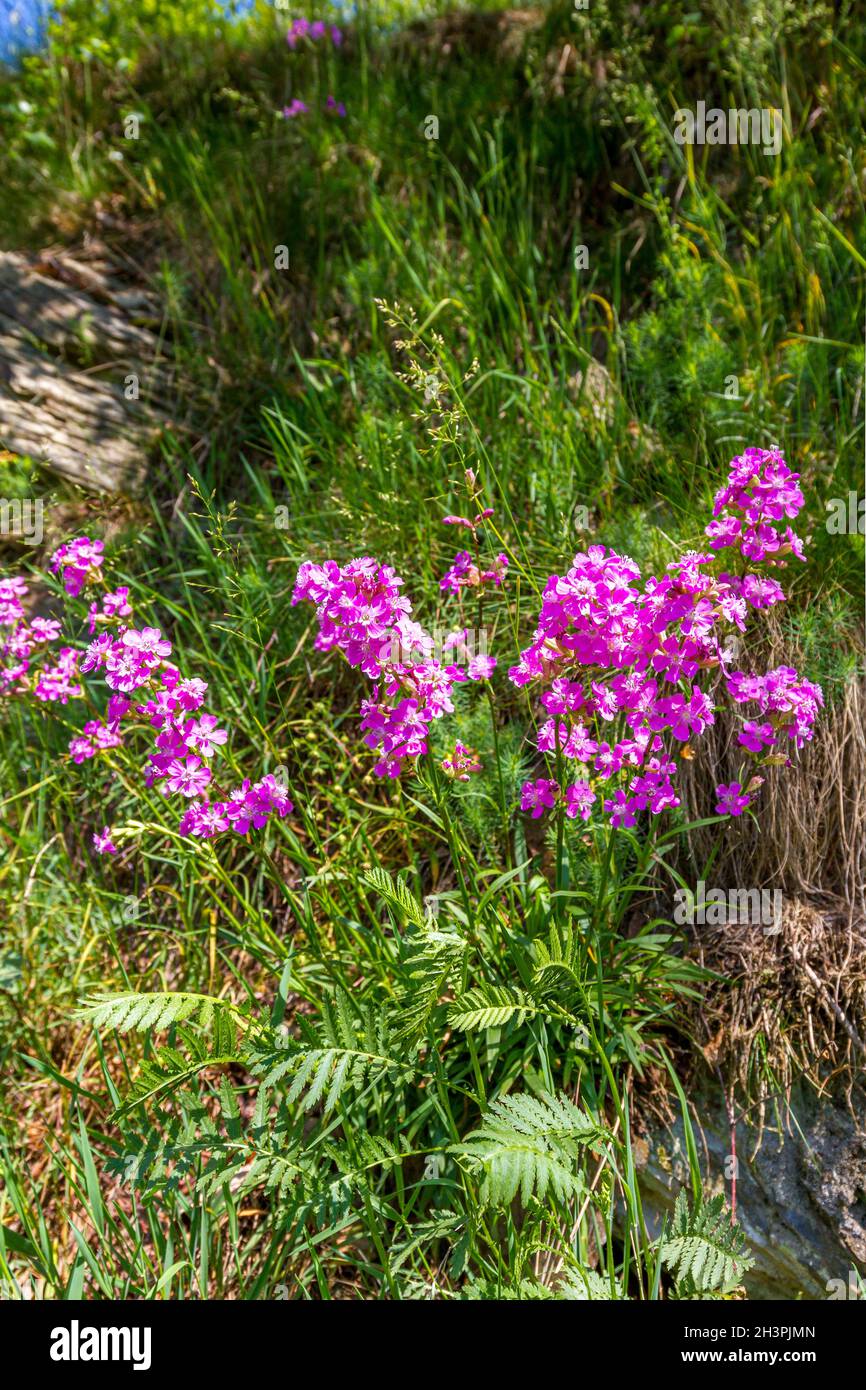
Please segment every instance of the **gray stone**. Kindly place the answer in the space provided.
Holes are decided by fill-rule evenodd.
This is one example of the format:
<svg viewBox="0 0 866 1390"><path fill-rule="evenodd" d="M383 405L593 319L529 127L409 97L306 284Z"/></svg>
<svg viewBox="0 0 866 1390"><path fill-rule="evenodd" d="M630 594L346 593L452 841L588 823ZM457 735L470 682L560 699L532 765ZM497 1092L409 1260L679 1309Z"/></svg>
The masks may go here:
<svg viewBox="0 0 866 1390"><path fill-rule="evenodd" d="M743 1282L752 1299L813 1300L829 1298L834 1279L847 1287L852 1283L852 1271L863 1273L866 1263L866 1108L860 1100L856 1121L844 1103L803 1090L779 1102L780 1127L768 1121L759 1139L755 1127L737 1124L737 1219L745 1231L755 1265ZM668 1129L652 1128L639 1144L639 1168L651 1233L658 1234L663 1216L671 1211L679 1189L690 1184L681 1120ZM724 1106L708 1085L690 1097L701 1120L701 1132L697 1134L708 1196L723 1189L730 1201L730 1130Z"/></svg>

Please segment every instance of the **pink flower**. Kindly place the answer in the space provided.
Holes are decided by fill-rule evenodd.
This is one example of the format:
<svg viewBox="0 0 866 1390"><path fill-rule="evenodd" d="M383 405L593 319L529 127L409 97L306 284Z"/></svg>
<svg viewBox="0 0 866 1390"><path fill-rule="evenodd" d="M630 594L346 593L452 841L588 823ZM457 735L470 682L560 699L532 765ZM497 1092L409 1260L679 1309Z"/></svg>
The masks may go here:
<svg viewBox="0 0 866 1390"><path fill-rule="evenodd" d="M96 755L97 750L88 737L81 736L77 736L70 741L69 748L69 752L73 762L76 764L80 764Z"/></svg>
<svg viewBox="0 0 866 1390"><path fill-rule="evenodd" d="M217 727L218 721L215 716L208 714L202 714L197 721L189 721L184 730L184 739L188 747L196 752L203 758L210 758L215 752L217 748L226 744L228 737L228 731Z"/></svg>
<svg viewBox="0 0 866 1390"><path fill-rule="evenodd" d="M311 26L310 21L304 16L293 21L292 25L287 34L287 43L292 50L296 47L298 37L305 37L310 34Z"/></svg>
<svg viewBox="0 0 866 1390"><path fill-rule="evenodd" d="M814 722L823 703L823 694L820 686L800 677L795 669L790 667L777 667L762 677L734 671L727 679L727 689L734 701L741 704L755 702L762 713L774 714L776 724L786 732L798 748L812 738Z"/></svg>
<svg viewBox="0 0 866 1390"><path fill-rule="evenodd" d="M61 576L67 593L72 597L76 597L85 585L96 580L103 561L103 541L91 541L87 536L82 536L60 546L49 559L49 567L52 572Z"/></svg>
<svg viewBox="0 0 866 1390"><path fill-rule="evenodd" d="M375 686L372 699L361 703L362 727L367 745L381 753L373 771L380 776L399 777L405 760L427 753L427 724L454 710L452 692L455 682L464 678L455 666L445 666L428 655L434 644L428 634L410 619L411 604L399 591L403 582L390 567L381 566L369 556L340 567L330 559L321 566L306 562L299 568L292 604L305 600L316 603L319 632L316 644L320 650L340 649L350 665L361 669L369 678L383 684ZM423 660L413 659L420 652Z"/></svg>
<svg viewBox="0 0 866 1390"><path fill-rule="evenodd" d="M89 606L91 636L100 623L114 623L115 631L96 634L83 652L63 646L51 664L38 664L30 675L31 659L45 663L45 646L61 634L58 620L36 617L30 625L24 620L21 600L28 588L22 579L0 580L0 627L11 628L0 636L0 692L31 693L41 703L64 703L83 694L80 676L100 672L110 692L103 717L92 718L69 742L69 759L78 766L124 743L123 721L155 734L142 776L147 787L160 783L165 794L178 793L192 803L182 820L183 832L208 838L234 827L245 832L250 825L263 826L271 816L284 817L294 809L284 790L271 774L252 785L246 781L230 803L212 802L205 796L212 774L204 762L228 741L228 732L213 714L197 714L207 692L207 683L196 678L184 678L176 666L167 663L173 647L157 627L130 628L122 620L131 616L127 587L120 586ZM436 662L434 668L411 673L412 684L423 697L424 713L413 717L411 701L403 709L389 710L392 739L401 741L400 755L414 751L430 717L451 707L449 695L453 676ZM82 537L57 549L50 564L72 596L100 576L102 544ZM370 618L365 606L369 566L353 561L346 573L359 581L359 612L352 614L351 643L361 640L356 626ZM93 838L98 853L117 854L108 826ZM410 607L391 589L393 613L402 619ZM385 585L400 584L391 570L381 572ZM432 642L419 627L418 632L432 651ZM128 697L141 688L137 701Z"/></svg>
<svg viewBox="0 0 866 1390"><path fill-rule="evenodd" d="M780 584L772 578L750 574L746 574L742 580L742 594L749 604L756 609L766 608L784 600L785 596Z"/></svg>
<svg viewBox="0 0 866 1390"><path fill-rule="evenodd" d="M627 796L626 792L622 789L617 789L614 798L605 800L604 805L605 810L611 814L611 824L616 828L633 826L636 822L635 810L640 809L636 802Z"/></svg>
<svg viewBox="0 0 866 1390"><path fill-rule="evenodd" d="M598 750L598 743L589 737L587 728L582 723L577 723L571 730L563 746L563 752L566 757L582 762L587 762Z"/></svg>
<svg viewBox="0 0 866 1390"><path fill-rule="evenodd" d="M574 818L579 815L583 821L588 820L591 812L591 807L596 798L596 794L587 782L579 781L568 786L565 792L565 805L566 815L570 818Z"/></svg>
<svg viewBox="0 0 866 1390"><path fill-rule="evenodd" d="M153 697L145 703L138 706L138 712L149 717L151 725L156 728L161 728L168 722L174 719L181 708L179 700L173 691L164 689L156 692Z"/></svg>
<svg viewBox="0 0 866 1390"><path fill-rule="evenodd" d="M184 759L175 758L168 765L163 792L179 793L187 797L197 797L202 795L211 777L211 772L197 757L189 756Z"/></svg>
<svg viewBox="0 0 866 1390"><path fill-rule="evenodd" d="M496 658L484 654L480 654L471 658L468 664L467 673L469 679L475 681L489 680L496 667Z"/></svg>
<svg viewBox="0 0 866 1390"><path fill-rule="evenodd" d="M133 628L126 629L120 639L125 647L134 649L138 653L141 660L145 660L154 667L171 654L172 648L171 642L163 638L159 628L145 627L139 631Z"/></svg>
<svg viewBox="0 0 866 1390"><path fill-rule="evenodd" d="M240 788L234 792L224 806L224 813L236 833L246 835L252 825L258 829L264 826L272 814L283 817L291 812L293 805L287 794L272 774L268 774L257 783L252 785L246 779Z"/></svg>
<svg viewBox="0 0 866 1390"><path fill-rule="evenodd" d="M760 723L753 721L745 721L741 731L738 736L738 743L755 753L761 753L764 747L773 745L775 741L775 733L772 725L768 722Z"/></svg>
<svg viewBox="0 0 866 1390"><path fill-rule="evenodd" d="M716 787L717 803L715 809L718 815L740 816L750 803L750 796L743 794L741 783L737 782L729 784L721 784Z"/></svg>
<svg viewBox="0 0 866 1390"><path fill-rule="evenodd" d="M125 647L119 642L113 645L107 656L105 679L111 689L127 694L142 686L150 683L152 676L152 666L147 657L143 659L135 649Z"/></svg>
<svg viewBox="0 0 866 1390"><path fill-rule="evenodd" d="M545 810L553 808L556 795L559 789L556 781L548 779L538 779L524 783L521 789L521 811L530 811L533 819L537 819L543 815Z"/></svg>
<svg viewBox="0 0 866 1390"><path fill-rule="evenodd" d="M80 684L76 678L79 653L68 647L61 649L56 665L44 668L38 677L34 690L36 698L44 702L58 702L65 705L70 698L80 698L83 692Z"/></svg>
<svg viewBox="0 0 866 1390"><path fill-rule="evenodd" d="M454 525L459 525L469 529L475 533L477 529L486 519L494 514L494 508L485 508L478 512L474 520L464 517L450 514L445 516L442 520L443 524Z"/></svg>
<svg viewBox="0 0 866 1390"><path fill-rule="evenodd" d="M92 720L85 724L83 732L84 736L94 741L96 750L105 750L123 745L123 740L117 729L117 725L110 726L103 724L97 720Z"/></svg>
<svg viewBox="0 0 866 1390"><path fill-rule="evenodd" d="M15 577L8 579L0 580L0 626L12 626L24 617L24 613L20 600L28 591L27 583L23 578Z"/></svg>
<svg viewBox="0 0 866 1390"><path fill-rule="evenodd" d="M788 526L781 535L774 523L784 518L793 519L805 503L799 484L799 475L790 470L780 451L748 447L742 455L732 460L727 485L717 492L714 505L714 520L705 528L713 550L737 544L746 558L756 561L767 559L772 563L778 563L778 557L793 554L802 559L802 544Z"/></svg>
<svg viewBox="0 0 866 1390"><path fill-rule="evenodd" d="M114 640L109 633L104 633L91 641L86 649L80 667L81 671L86 674L105 664L115 645Z"/></svg>
<svg viewBox="0 0 866 1390"><path fill-rule="evenodd" d="M540 752L555 752L557 748L562 748L568 739L569 733L568 725L563 720L557 721L550 719L538 730L537 745Z"/></svg>
<svg viewBox="0 0 866 1390"><path fill-rule="evenodd" d="M32 639L37 643L46 643L54 641L60 635L61 626L58 620L39 617L35 617L30 624L29 632Z"/></svg>
<svg viewBox="0 0 866 1390"><path fill-rule="evenodd" d="M93 837L94 846L98 854L114 854L118 853L117 847L113 842L111 836L113 832L106 824L102 832L94 832Z"/></svg>
<svg viewBox="0 0 866 1390"><path fill-rule="evenodd" d="M178 827L180 835L190 835L203 838L210 838L227 830L230 824L226 811L226 805L222 802L211 803L205 799L190 806L181 819Z"/></svg>
<svg viewBox="0 0 866 1390"><path fill-rule="evenodd" d="M468 551L461 551L456 556L452 564L440 582L440 587L443 591L459 594L464 588L481 589L489 585L500 587L508 564L508 557L503 553L498 555L489 569L481 570ZM446 522L458 524L473 525L464 518L445 518Z"/></svg>
<svg viewBox="0 0 866 1390"><path fill-rule="evenodd" d="M464 782L470 781L470 775L481 770L481 765L477 753L459 741L456 741L453 755L444 759L441 764L442 769L450 776Z"/></svg>
<svg viewBox="0 0 866 1390"><path fill-rule="evenodd" d="M110 728L115 729L126 715L131 707L131 702L127 700L121 695L111 695L107 703L106 712L107 723Z"/></svg>
<svg viewBox="0 0 866 1390"><path fill-rule="evenodd" d="M193 711L200 708L208 688L207 683L197 678L186 678L166 688L172 689L179 705L184 710ZM163 672L163 684L167 685L165 678L167 673Z"/></svg>
<svg viewBox="0 0 866 1390"><path fill-rule="evenodd" d="M538 682L543 707L554 717L541 728L538 748L550 756L558 751L592 767L596 776L615 784L604 805L615 825L633 825L636 811L648 809L654 814L680 804L668 774L660 774L645 761L650 754L664 754L668 742L692 743L714 722L716 705L701 683L702 672L721 669L722 683L736 703L756 702L768 722L747 721L740 741L755 752L783 733L799 747L810 738L822 697L820 690L785 667L759 678L731 671L733 656L732 631L744 632L749 609L769 607L785 599L777 580L754 574L713 576L714 551L736 542L748 558L768 557L771 564L803 550L788 526L783 531L773 523L796 514L803 501L797 481L778 454L753 449L732 462L728 488L718 494L709 551L689 551L668 565L665 574L643 580L633 560L597 545L575 555L568 573L551 575L545 584L534 639L508 674L519 687ZM605 724L625 722L629 732L612 746L598 736ZM458 589L466 578L459 572L445 578ZM579 710L583 721L577 726L572 716Z"/></svg>
<svg viewBox="0 0 866 1390"><path fill-rule="evenodd" d="M94 602L90 606L88 618L89 622L89 630L92 635L100 622L108 622L119 618L131 616L133 609L128 601L129 587L123 586L114 591L110 591L103 595L100 605Z"/></svg>

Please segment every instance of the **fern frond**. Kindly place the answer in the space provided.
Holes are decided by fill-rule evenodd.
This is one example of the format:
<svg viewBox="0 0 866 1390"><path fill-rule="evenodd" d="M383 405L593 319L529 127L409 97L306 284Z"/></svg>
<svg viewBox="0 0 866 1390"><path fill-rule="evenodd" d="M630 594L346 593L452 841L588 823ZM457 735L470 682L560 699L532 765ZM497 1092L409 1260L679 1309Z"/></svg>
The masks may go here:
<svg viewBox="0 0 866 1390"><path fill-rule="evenodd" d="M393 880L388 873L379 867L375 867L362 876L362 881L377 892L381 897L416 926L420 928L424 927L426 919L423 907L409 890L401 879Z"/></svg>
<svg viewBox="0 0 866 1390"><path fill-rule="evenodd" d="M742 1282L742 1276L752 1267L753 1259L745 1248L746 1236L739 1226L731 1223L730 1214L723 1195L719 1194L691 1212L685 1190L680 1191L675 1205L672 1234L662 1241L659 1253L663 1264L673 1275L683 1294L706 1294L714 1291L727 1292Z"/></svg>
<svg viewBox="0 0 866 1390"><path fill-rule="evenodd" d="M485 1203L496 1206L507 1206L519 1192L524 1205L534 1196L541 1201L549 1194L564 1201L583 1192L584 1182L578 1167L581 1146L597 1144L606 1134L592 1118L573 1104L566 1095L534 1097L522 1094L498 1098L492 1105L481 1126L450 1150L467 1158L482 1170L481 1197Z"/></svg>
<svg viewBox="0 0 866 1390"><path fill-rule="evenodd" d="M475 1031L502 1026L514 1018L521 1025L527 1018L549 1013L546 1008L523 991L517 988L484 984L468 991L455 1000L449 1011L448 1020L451 1027L461 1031Z"/></svg>
<svg viewBox="0 0 866 1390"><path fill-rule="evenodd" d="M458 1213L449 1209L443 1209L430 1218L415 1223L404 1237L394 1242L389 1251L389 1260L392 1270L397 1271L417 1249L424 1249L443 1239L451 1242L468 1228L469 1220L465 1213Z"/></svg>
<svg viewBox="0 0 866 1390"><path fill-rule="evenodd" d="M350 996L343 990L337 992L336 1003L327 1003L323 1008L320 1038L310 1045L288 1038L280 1048L266 1049L252 1046L247 1053L248 1064L253 1074L262 1078L263 1089L269 1089L285 1078L293 1077L285 1100L290 1104L302 1098L300 1107L307 1112L324 1100L324 1114L330 1114L346 1091L361 1089L387 1079L395 1083L406 1081L412 1072L405 1054L393 1056L387 1016L369 1004L363 1009L360 1021L353 1017Z"/></svg>
<svg viewBox="0 0 866 1390"><path fill-rule="evenodd" d="M231 1021L224 1013L215 1020L213 1043L209 1048L202 1038L184 1028L179 1029L179 1040L187 1049L185 1054L176 1047L164 1047L159 1049L154 1056L141 1062L128 1098L115 1112L115 1118L121 1118L136 1107L165 1096L178 1089L205 1069L242 1061L242 1055L236 1047L236 1031Z"/></svg>
<svg viewBox="0 0 866 1390"><path fill-rule="evenodd" d="M613 1295L609 1281L591 1269L575 1268L554 1287L547 1286L536 1279L526 1277L514 1283L502 1285L487 1281L471 1281L467 1287L471 1297L486 1300L523 1301L609 1301L620 1296L619 1286Z"/></svg>
<svg viewBox="0 0 866 1390"><path fill-rule="evenodd" d="M618 1284L615 1293L611 1292L610 1280L594 1270L581 1268L568 1271L567 1276L558 1284L556 1292L557 1298L567 1301L611 1301L622 1297Z"/></svg>
<svg viewBox="0 0 866 1390"><path fill-rule="evenodd" d="M418 947L408 957L404 966L405 983L397 1000L402 1019L395 1031L395 1041L407 1041L419 1039L426 1031L433 1012L447 988L452 974L458 966L465 948L462 938L451 934L427 931L415 937L412 944L418 943Z"/></svg>
<svg viewBox="0 0 866 1390"><path fill-rule="evenodd" d="M399 1071L399 1065L394 1059L354 1049L321 1048L309 1051L302 1060L287 1096L287 1102L292 1103L303 1095L302 1108L309 1111L324 1098L324 1114L332 1112L345 1088L360 1089L368 1082L389 1071Z"/></svg>
<svg viewBox="0 0 866 1390"><path fill-rule="evenodd" d="M193 1023L205 1029L231 1018L244 1027L248 1021L239 1009L228 1001L197 993L181 992L130 992L116 995L96 994L85 1001L78 1017L89 1020L97 1030L114 1029L120 1032L165 1030L179 1023Z"/></svg>
<svg viewBox="0 0 866 1390"><path fill-rule="evenodd" d="M570 923L561 927L553 921L550 929L548 945L540 939L534 942L536 965L533 975L533 984L541 996L556 994L570 999L580 988L580 950L579 939Z"/></svg>

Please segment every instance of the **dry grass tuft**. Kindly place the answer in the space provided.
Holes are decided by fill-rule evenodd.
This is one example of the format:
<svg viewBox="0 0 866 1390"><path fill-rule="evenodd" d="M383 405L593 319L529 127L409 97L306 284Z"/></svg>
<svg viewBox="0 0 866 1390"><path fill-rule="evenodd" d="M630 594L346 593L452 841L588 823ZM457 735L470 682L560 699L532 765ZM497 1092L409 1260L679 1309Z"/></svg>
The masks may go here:
<svg viewBox="0 0 866 1390"><path fill-rule="evenodd" d="M691 1021L707 1062L717 1075L763 1109L771 1094L785 1094L801 1072L819 1092L830 1089L845 1096L849 1106L866 1064L866 864L866 701L862 678L856 673L824 689L826 704L811 744L792 756L792 767L758 769L766 779L754 803L758 825L748 816L727 823L720 839L716 825L696 830L682 847L680 870L693 885L703 878L708 888L781 890L783 906L780 931L774 935L755 925L696 927L696 958L724 979L709 986ZM701 819L713 805L715 785L740 780L743 752L736 742L737 718L721 710L701 740L701 755L683 767L681 784L689 820ZM813 665L773 623L764 649L754 654L754 670L790 663L807 674ZM838 642L851 649L851 634L837 633Z"/></svg>
<svg viewBox="0 0 866 1390"><path fill-rule="evenodd" d="M866 694L862 680L851 676L827 701L812 742L793 755L793 767L758 769L766 780L754 804L760 830L748 816L729 824L713 868L714 883L777 889L817 904L843 899L851 922L866 919L864 884L866 864ZM720 711L715 724L701 738L701 755L683 769L682 784L690 820L705 816L714 803L714 786L737 780L744 752L736 743L737 720ZM718 836L716 826L692 834L690 871L698 878ZM795 655L775 652L767 665L798 664Z"/></svg>
<svg viewBox="0 0 866 1390"><path fill-rule="evenodd" d="M697 927L694 954L701 964L724 977L709 984L692 1021L707 1064L725 1079L728 1093L735 1087L756 1102L761 1112L772 1095L787 1094L797 1078L803 1075L818 1092L831 1091L844 1093L853 1114L853 1095L866 1066L866 923L852 920L845 900L826 901L821 909L799 897L784 901L778 932L753 925Z"/></svg>

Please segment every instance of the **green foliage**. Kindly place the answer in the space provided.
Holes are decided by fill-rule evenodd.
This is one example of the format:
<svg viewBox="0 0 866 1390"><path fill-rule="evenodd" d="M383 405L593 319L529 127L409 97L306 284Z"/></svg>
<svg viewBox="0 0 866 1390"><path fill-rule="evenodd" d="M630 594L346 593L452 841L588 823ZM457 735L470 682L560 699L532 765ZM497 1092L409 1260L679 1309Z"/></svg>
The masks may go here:
<svg viewBox="0 0 866 1390"><path fill-rule="evenodd" d="M400 1007L400 1021L394 1037L404 1043L417 1041L431 1028L438 1005L465 954L465 941L458 935L427 929L421 934L409 940L401 965L400 976L402 982L398 999Z"/></svg>
<svg viewBox="0 0 866 1390"><path fill-rule="evenodd" d="M583 1145L597 1146L606 1132L564 1095L535 1097L523 1094L503 1097L493 1103L482 1125L452 1149L481 1168L483 1174L480 1192L483 1201L494 1206L506 1206L519 1194L524 1206L533 1198L542 1201L549 1195L563 1201L582 1195L585 1186L578 1165L579 1150Z"/></svg>
<svg viewBox="0 0 866 1390"><path fill-rule="evenodd" d="M177 1028L177 1038L186 1051L177 1046L165 1046L158 1049L152 1057L142 1060L133 1085L124 1104L116 1112L117 1118L139 1105L158 1100L188 1083L206 1068L230 1064L242 1060L236 1051L236 1036L234 1027L223 1012L214 1017L214 1038L211 1046L187 1028Z"/></svg>
<svg viewBox="0 0 866 1390"><path fill-rule="evenodd" d="M303 1110L310 1110L322 1104L325 1116L329 1114L341 1099L351 1102L347 1092L357 1092L384 1079L402 1080L411 1072L403 1056L391 1055L390 1032L387 1015L368 1004L364 1007L360 1021L355 1018L348 993L340 989L334 1005L325 1002L318 1036L323 1045L290 1044L289 1048L261 1051L257 1044L249 1052L250 1071L260 1077L263 1088L273 1088L284 1079L292 1078L285 1100L289 1106L299 1100Z"/></svg>
<svg viewBox="0 0 866 1390"><path fill-rule="evenodd" d="M826 532L826 501L861 487L863 346L862 29L855 7L700 4L686 22L675 6L594 0L587 16L562 0L497 45L476 15L449 54L419 29L408 48L388 27L408 5L360 6L341 49L288 53L283 14L261 2L250 21L213 20L214 0L152 0L135 6L67 0L47 54L0 78L3 249L100 244L158 301L174 392L147 496L129 509L48 482L28 460L0 459L0 493L49 497L56 524L102 533L139 612L169 633L231 727L226 777L285 766L298 812L254 842L182 844L166 799L66 762L74 712L51 728L4 704L0 766L0 1060L8 1080L0 1115L0 1264L39 1275L55 1297L206 1298L328 1297L349 1282L361 1297L564 1299L725 1296L751 1263L718 1198L692 1207L680 1196L672 1231L649 1240L631 1143L635 1077L664 1067L670 1041L690 1048L685 1007L703 985L683 937L654 913L665 851L625 831L611 842L577 822L546 833L518 813L520 785L536 768L530 703L503 675L538 612L532 577L562 571L575 551L598 539L655 568L697 545L721 466L745 444L779 438L806 483L818 583L794 574L781 632L835 699L860 657L862 537ZM312 646L287 593L300 560L368 553L396 566L425 625L481 627L497 660L493 709L461 692L446 733L477 749L483 770L467 782L379 782L357 734L358 678ZM713 71L720 96L791 111L783 153L773 162L743 147L682 151L669 124L696 71ZM456 547L440 516L461 506L464 469L475 469L515 557L505 594L457 605L437 584ZM333 90L348 117L285 121L277 113L295 94L316 101ZM129 832L117 861L96 863L89 838L106 816ZM375 298L414 308L418 335L390 328ZM418 387L419 370L440 378L450 436ZM583 377L592 358L608 384L600 403ZM431 767L447 755L445 725L431 732ZM289 241L291 272L275 271L272 248ZM141 112L141 139L125 139L123 118ZM422 134L429 111L440 113L440 140ZM575 270L575 244L589 246L589 268ZM601 1229L607 1267L593 1266ZM79 1211L99 1240L83 1243Z"/></svg>
<svg viewBox="0 0 866 1390"><path fill-rule="evenodd" d="M120 1032L135 1030L146 1032L166 1029L185 1022L196 1023L204 1029L214 1026L218 1031L231 1025L232 1016L237 1016L238 1011L228 1002L203 995L190 993L135 992L118 995L96 995L84 1003L83 1015L97 1029L116 1029Z"/></svg>
<svg viewBox="0 0 866 1390"><path fill-rule="evenodd" d="M401 879L393 881L388 873L380 868L373 868L365 874L362 881L372 888L401 915L416 926L423 929L426 922L425 914L421 906L407 888Z"/></svg>
<svg viewBox="0 0 866 1390"><path fill-rule="evenodd" d="M481 985L459 997L449 1009L448 1020L451 1026L462 1031L474 1031L500 1027L513 1019L519 1024L541 1011L536 1002L521 990L493 985Z"/></svg>
<svg viewBox="0 0 866 1390"><path fill-rule="evenodd" d="M480 1300L531 1301L610 1301L615 1297L622 1297L619 1289L612 1295L610 1282L591 1269L572 1268L553 1288L531 1278L525 1278L517 1284L497 1285L491 1282L475 1281L468 1286L465 1296Z"/></svg>
<svg viewBox="0 0 866 1390"><path fill-rule="evenodd" d="M560 925L553 920L550 927L549 944L538 938L533 944L536 963L533 975L533 984L541 997L552 995L569 1000L580 994L583 983L585 958L577 928L570 922ZM587 922L581 925L586 928Z"/></svg>
<svg viewBox="0 0 866 1390"><path fill-rule="evenodd" d="M754 1262L745 1249L745 1237L740 1227L733 1224L723 1196L717 1195L691 1211L685 1191L681 1191L677 1197L670 1234L663 1238L660 1245L660 1259L676 1279L681 1297L705 1297L712 1292L725 1293L740 1284Z"/></svg>

